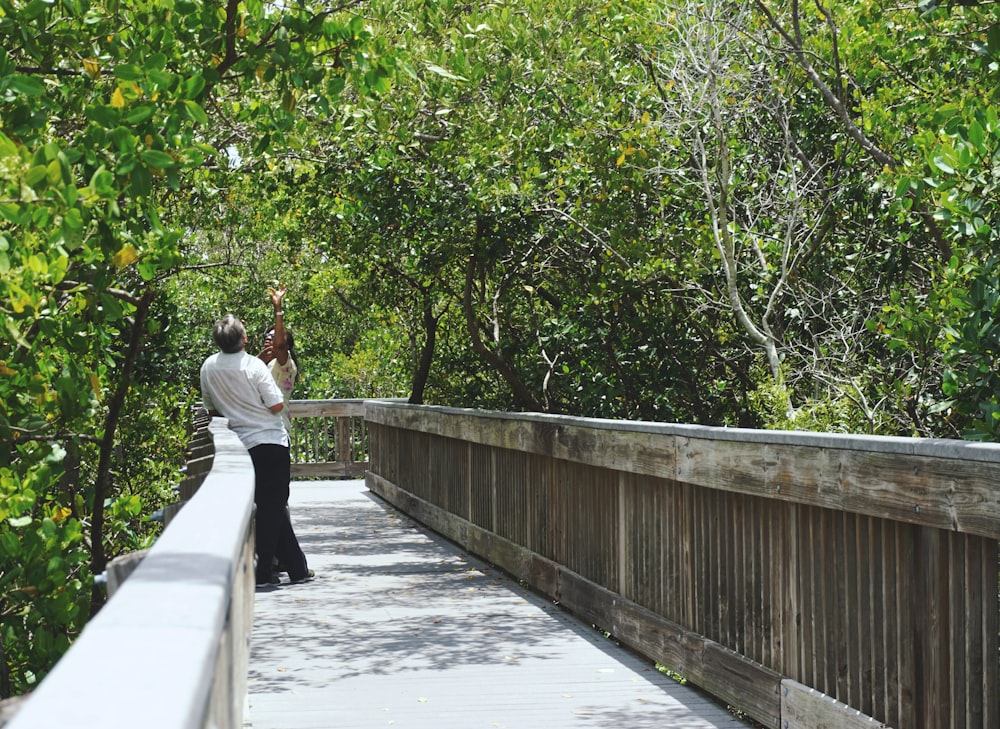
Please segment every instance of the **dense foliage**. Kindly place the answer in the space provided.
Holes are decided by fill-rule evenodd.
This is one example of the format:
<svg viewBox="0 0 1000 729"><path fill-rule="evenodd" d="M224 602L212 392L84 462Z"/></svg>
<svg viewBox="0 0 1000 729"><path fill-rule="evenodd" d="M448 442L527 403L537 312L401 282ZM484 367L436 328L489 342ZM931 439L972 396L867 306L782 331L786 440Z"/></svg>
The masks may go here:
<svg viewBox="0 0 1000 729"><path fill-rule="evenodd" d="M838 4L668 0L460 3L453 0L264 3L154 0L126 4L87 0L0 0L0 391L0 697L31 689L103 601L92 579L115 554L143 546L156 535L145 516L169 497L212 321L227 310L245 317L257 346L270 316L265 287L281 280L303 374L299 397L408 396L414 402L712 424L991 439L1000 435L1000 261L998 254L1000 4L921 1L906 7L869 0Z"/></svg>
<svg viewBox="0 0 1000 729"><path fill-rule="evenodd" d="M201 258L191 240L199 219L182 212L194 196L218 193L214 175L230 165L228 149L241 142L262 155L272 145L286 145L296 123L296 98L309 92L318 106L335 99L350 78L359 87L381 75L359 50L365 33L358 18L333 18L326 8L301 5L281 9L259 3L146 2L125 4L67 0L59 3L0 1L0 275L4 330L0 346L1 434L5 445L0 462L0 695L23 692L49 668L104 598L92 581L113 554L144 545L153 534L144 516L170 495L169 484L183 458L184 429L194 392L177 384L190 379L190 351L171 352L187 344L175 305L166 299L180 273Z"/></svg>

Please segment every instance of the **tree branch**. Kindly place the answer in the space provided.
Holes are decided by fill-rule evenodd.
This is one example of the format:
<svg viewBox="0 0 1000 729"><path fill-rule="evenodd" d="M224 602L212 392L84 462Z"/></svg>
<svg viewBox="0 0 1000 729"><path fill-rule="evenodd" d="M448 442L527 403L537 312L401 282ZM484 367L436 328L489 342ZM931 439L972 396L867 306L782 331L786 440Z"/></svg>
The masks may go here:
<svg viewBox="0 0 1000 729"><path fill-rule="evenodd" d="M91 435L72 433L61 433L49 435L39 435L34 431L18 427L11 427L10 430L14 435L14 439L18 442L63 442L75 440L98 444L102 442L101 439Z"/></svg>
<svg viewBox="0 0 1000 729"><path fill-rule="evenodd" d="M820 93L827 105L835 114L844 126L849 136L853 139L880 165L894 168L899 166L899 162L867 136L851 119L849 110L845 107L842 101L824 81L806 55L798 30L795 38L784 27L761 0L755 0L755 5L771 26L788 44L792 56L803 70L813 85ZM798 27L797 17L792 22Z"/></svg>
<svg viewBox="0 0 1000 729"><path fill-rule="evenodd" d="M788 46L788 53L796 62L819 93L828 107L840 121L849 136L880 166L894 169L900 166L900 162L888 152L882 148L860 128L853 122L849 110L843 102L823 80L806 53L799 28L798 13L798 2L792 4L792 22L795 29L794 37L779 21L762 0L754 0L754 5L766 19L768 23L782 38ZM951 245L944 238L933 216L911 192L909 196L917 203L915 211L925 225L943 260L948 260L952 253ZM835 67L839 69L840 61L838 56L835 60ZM834 42L835 53L838 48Z"/></svg>
<svg viewBox="0 0 1000 729"><path fill-rule="evenodd" d="M104 501L112 492L112 465L111 461L118 425L128 392L132 385L132 372L140 353L145 331L145 323L155 292L151 289L144 293L137 308L125 357L115 390L109 402L100 445L100 452L95 479L95 488L90 536L92 547L91 567L93 574L98 574L106 568L106 558L103 541L104 535ZM98 612L103 602L103 597L99 586L95 584L91 597L91 618Z"/></svg>
<svg viewBox="0 0 1000 729"><path fill-rule="evenodd" d="M125 301L135 306L139 306L141 302L140 298L129 292L121 289L111 288L101 289L101 291L110 295L114 298ZM64 279L55 288L60 291L70 291L78 288L82 286L89 291L94 292L99 291L93 285L71 280Z"/></svg>
<svg viewBox="0 0 1000 729"><path fill-rule="evenodd" d="M85 72L73 69L63 68L50 68L34 66L15 66L16 73L46 76L69 77L84 76Z"/></svg>
<svg viewBox="0 0 1000 729"><path fill-rule="evenodd" d="M538 206L531 209L535 212L547 212L552 213L570 222L584 232L604 250L625 267L631 267L629 261L611 247L606 241L580 221L576 220L573 216L558 208L551 206Z"/></svg>
<svg viewBox="0 0 1000 729"><path fill-rule="evenodd" d="M463 294L463 308L465 315L467 330L473 350L478 355L499 374L511 389L516 403L519 407L533 411L544 412L544 406L528 389L508 362L484 344L480 335L472 300L473 283L477 266L477 258L473 255L469 259L466 269L465 283Z"/></svg>

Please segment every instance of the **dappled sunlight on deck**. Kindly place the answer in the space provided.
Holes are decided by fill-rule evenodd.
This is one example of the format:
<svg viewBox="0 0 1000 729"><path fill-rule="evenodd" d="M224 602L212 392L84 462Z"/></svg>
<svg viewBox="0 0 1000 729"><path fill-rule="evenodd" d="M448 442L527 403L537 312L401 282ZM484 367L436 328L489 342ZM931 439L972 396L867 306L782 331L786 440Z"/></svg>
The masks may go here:
<svg viewBox="0 0 1000 729"><path fill-rule="evenodd" d="M496 570L426 530L367 491L360 480L293 483L291 509L299 540L318 579L305 585L286 585L256 595L250 667L247 725L256 729L316 727L625 727L735 728L745 725L696 690L675 683L642 660Z"/></svg>

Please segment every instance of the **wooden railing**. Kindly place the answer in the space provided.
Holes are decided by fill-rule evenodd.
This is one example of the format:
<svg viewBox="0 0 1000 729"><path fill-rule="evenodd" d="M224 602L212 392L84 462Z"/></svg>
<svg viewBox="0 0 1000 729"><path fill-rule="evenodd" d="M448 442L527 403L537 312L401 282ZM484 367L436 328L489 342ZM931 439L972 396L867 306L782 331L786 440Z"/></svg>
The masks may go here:
<svg viewBox="0 0 1000 729"><path fill-rule="evenodd" d="M0 723L7 729L43 729L70 724L85 729L160 727L166 729L212 727L241 728L253 603L253 542L252 519L254 472L248 453L223 420L212 421L202 409L195 414L183 477L177 487L178 501L162 510L164 532L151 549L124 555L110 562L105 572L110 600L39 687L0 715ZM368 438L364 423L364 400L326 400L291 402L293 477L359 477L367 466ZM67 714L66 697L88 697L75 702Z"/></svg>
<svg viewBox="0 0 1000 729"><path fill-rule="evenodd" d="M1000 445L769 432L468 411L376 401L296 403L296 458L310 459L298 476L354 476L370 459L369 488L417 518L769 727L800 729L869 727L994 729L1000 725L998 674L998 539L1000 535ZM77 727L240 727L252 606L252 466L247 453L222 421L200 420L180 494L187 505L164 515L170 526L147 554L108 566L114 596L8 725L26 729L66 725L66 696L92 697L72 704L72 724Z"/></svg>
<svg viewBox="0 0 1000 729"><path fill-rule="evenodd" d="M1000 684L998 680L998 539L1000 535L1000 446L960 442L755 431L481 412L372 402L365 411L372 445L368 485L372 490L441 533L506 570L611 634L768 726L783 729L889 726L899 729L1000 728Z"/></svg>
<svg viewBox="0 0 1000 729"><path fill-rule="evenodd" d="M87 625L80 637L30 696L18 704L16 713L5 729L47 729L70 726L81 729L163 729L240 728L242 724L254 590L252 513L254 488L253 469L248 453L221 420L209 424L207 416L201 415L191 444L187 472L179 488L184 508L168 508L164 518L169 524L152 548L140 555L129 555L110 564L107 571L110 600Z"/></svg>
<svg viewBox="0 0 1000 729"><path fill-rule="evenodd" d="M364 422L365 400L292 400L289 405L289 413L292 420L292 478L325 477L361 478L367 466L368 436Z"/></svg>

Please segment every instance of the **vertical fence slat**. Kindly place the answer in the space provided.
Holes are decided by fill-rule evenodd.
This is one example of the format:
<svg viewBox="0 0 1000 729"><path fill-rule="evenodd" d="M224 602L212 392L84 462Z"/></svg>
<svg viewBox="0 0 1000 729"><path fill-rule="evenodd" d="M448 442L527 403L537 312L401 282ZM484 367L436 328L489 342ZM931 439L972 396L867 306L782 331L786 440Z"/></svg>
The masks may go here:
<svg viewBox="0 0 1000 729"><path fill-rule="evenodd" d="M881 520L870 518L869 544L871 551L871 563L869 589L871 597L871 609L868 614L868 627L871 637L871 677L869 683L871 702L870 709L867 713L872 716L886 716L886 694L884 680L887 664L886 658L887 648L886 626L884 616L888 614L885 586L887 582L883 566L887 560L884 531Z"/></svg>
<svg viewBox="0 0 1000 729"><path fill-rule="evenodd" d="M971 626L967 621L963 595L969 588L966 578L965 566L967 559L965 552L966 540L964 535L952 534L945 534L947 546L947 566L943 581L948 617L948 628L945 647L949 654L946 659L951 667L946 678L948 684L949 704L953 709L951 720L951 729L967 729L967 683L966 662L971 656L970 651L975 651L968 643L966 637Z"/></svg>
<svg viewBox="0 0 1000 729"><path fill-rule="evenodd" d="M925 608L917 613L918 634L915 638L918 680L915 690L919 696L922 717L927 727L948 727L950 723L945 712L948 707L948 687L942 667L948 665L948 651L946 642L949 634L948 627L945 566L946 558L947 535L938 530L921 528L920 555L921 568L918 574L918 599L926 601Z"/></svg>
<svg viewBox="0 0 1000 729"><path fill-rule="evenodd" d="M897 596L895 621L897 626L898 673L896 691L897 717L892 726L917 726L916 699L914 695L917 674L914 656L914 646L919 637L909 602L917 595L917 587L913 579L916 557L915 536L919 531L918 527L909 525L896 525L897 542L898 546L895 569L897 574Z"/></svg>
<svg viewBox="0 0 1000 729"><path fill-rule="evenodd" d="M983 712L981 726L986 727L1000 726L1000 692L997 687L1000 683L1000 658L998 658L998 632L1000 632L1000 613L995 609L986 609L982 616L980 639L983 647L982 672ZM979 540L983 555L981 577L981 586L976 594L991 597L998 594L998 542L994 540Z"/></svg>
<svg viewBox="0 0 1000 729"><path fill-rule="evenodd" d="M787 676L797 672L802 663L796 652L802 644L800 621L801 615L801 593L799 555L797 550L799 526L797 515L800 506L791 503L784 512L788 521L782 522L776 519L770 522L771 533L775 535L772 540L771 574L775 587L773 604L778 605L781 615L776 635L778 642L775 646L775 670ZM770 512L777 514L778 510L771 506Z"/></svg>
<svg viewBox="0 0 1000 729"><path fill-rule="evenodd" d="M805 685L821 688L821 682L816 663L820 652L814 649L817 614L817 591L814 576L814 555L818 555L822 560L822 552L813 546L816 542L815 536L818 526L812 516L814 508L804 507L799 510L800 523L798 553L798 562L802 575L802 598L799 617L802 634L801 663L800 669L802 678L798 680Z"/></svg>
<svg viewBox="0 0 1000 729"><path fill-rule="evenodd" d="M849 619L851 614L849 608L854 580L848 580L848 571L852 561L853 553L849 545L850 533L850 517L842 512L835 512L834 517L834 533L832 543L836 568L836 582L834 599L831 603L831 608L834 618L836 641L836 651L833 662L833 668L835 679L833 696L842 697L846 704L850 701L853 680L851 658L852 637Z"/></svg>

